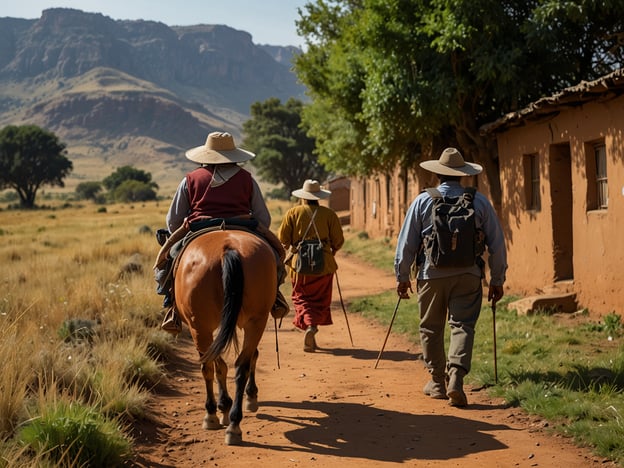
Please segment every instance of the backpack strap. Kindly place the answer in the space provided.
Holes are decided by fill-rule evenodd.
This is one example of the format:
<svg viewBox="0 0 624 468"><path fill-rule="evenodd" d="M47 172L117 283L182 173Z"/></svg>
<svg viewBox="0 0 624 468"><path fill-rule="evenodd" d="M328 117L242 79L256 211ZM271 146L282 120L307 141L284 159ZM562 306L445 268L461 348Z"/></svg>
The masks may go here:
<svg viewBox="0 0 624 468"><path fill-rule="evenodd" d="M426 188L425 190L434 201L438 199L443 199L443 196L437 188ZM477 190L475 187L469 186L471 187L464 187L464 194L469 196L470 201L474 200Z"/></svg>
<svg viewBox="0 0 624 468"><path fill-rule="evenodd" d="M472 196L473 200L475 196L477 191L476 187L469 186L471 187L465 187L464 189L464 193L470 194Z"/></svg>
<svg viewBox="0 0 624 468"><path fill-rule="evenodd" d="M437 199L442 199L443 197L439 190L437 188L431 187L432 188L427 188L425 189L426 191L432 199L436 200Z"/></svg>
<svg viewBox="0 0 624 468"><path fill-rule="evenodd" d="M311 227L314 227L315 232L319 242L322 242L315 224L314 219L317 213L318 209L317 207L317 209L313 211L310 208L309 210L311 213L311 218L309 223L304 233L302 238L299 242L297 246L297 250L302 241L305 240L306 237Z"/></svg>

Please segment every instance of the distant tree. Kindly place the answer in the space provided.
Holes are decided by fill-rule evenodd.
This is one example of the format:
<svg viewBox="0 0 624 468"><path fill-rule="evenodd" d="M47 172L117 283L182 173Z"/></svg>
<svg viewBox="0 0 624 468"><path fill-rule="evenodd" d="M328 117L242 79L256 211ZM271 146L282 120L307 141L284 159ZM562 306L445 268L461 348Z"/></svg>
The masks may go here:
<svg viewBox="0 0 624 468"><path fill-rule="evenodd" d="M97 199L102 190L102 183L97 181L89 181L80 183L76 187L76 193L80 199L96 200Z"/></svg>
<svg viewBox="0 0 624 468"><path fill-rule="evenodd" d="M34 125L26 125L22 126L8 126L0 130L0 189L7 188L14 188L19 195L21 207L28 208L33 208L38 189L43 185L64 186L64 178L70 173L73 168L72 162L66 157L66 146L52 133Z"/></svg>
<svg viewBox="0 0 624 468"><path fill-rule="evenodd" d="M124 181L112 191L112 197L115 201L124 202L137 202L142 201L155 200L157 196L152 184L135 180L128 179Z"/></svg>
<svg viewBox="0 0 624 468"><path fill-rule="evenodd" d="M314 152L315 140L307 135L307 128L302 125L301 118L303 103L298 100L291 98L283 105L278 98L271 98L263 102L255 102L251 108L251 119L244 122L243 129L245 134L244 147L258 154L253 161L253 165L258 168L259 176L269 182L284 185L288 193L293 190L300 187L304 180L310 178L322 180L327 176L327 172L319 162Z"/></svg>
<svg viewBox="0 0 624 468"><path fill-rule="evenodd" d="M102 182L106 189L112 192L123 183L130 180L144 183L153 189L157 189L158 185L152 181L152 177L150 173L144 171L128 165L117 168L115 172L104 178Z"/></svg>

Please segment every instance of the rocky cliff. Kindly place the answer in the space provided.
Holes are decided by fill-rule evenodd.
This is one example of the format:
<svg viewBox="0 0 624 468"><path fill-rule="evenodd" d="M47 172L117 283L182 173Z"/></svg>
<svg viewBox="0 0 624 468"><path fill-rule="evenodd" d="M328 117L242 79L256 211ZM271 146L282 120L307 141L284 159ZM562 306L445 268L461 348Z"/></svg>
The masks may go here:
<svg viewBox="0 0 624 468"><path fill-rule="evenodd" d="M251 104L273 97L305 99L303 91L291 69L292 57L299 49L253 44L250 34L220 25L202 25L175 27L152 21L117 21L103 15L62 8L46 9L38 20L0 18L0 125L33 123L56 132L67 145L70 155L76 158L101 155L102 160L120 164L149 161L153 158L178 159L187 148L201 144L210 130L223 129L232 132L240 142L241 123L247 118Z"/></svg>

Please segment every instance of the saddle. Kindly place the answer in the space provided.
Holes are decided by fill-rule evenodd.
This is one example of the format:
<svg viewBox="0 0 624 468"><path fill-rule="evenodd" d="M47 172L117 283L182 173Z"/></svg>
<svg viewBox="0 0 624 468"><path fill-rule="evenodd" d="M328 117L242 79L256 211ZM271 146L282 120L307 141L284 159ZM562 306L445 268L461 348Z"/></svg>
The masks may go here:
<svg viewBox="0 0 624 468"><path fill-rule="evenodd" d="M224 230L240 230L250 232L266 242L276 252L278 269L283 266L283 260L285 256L285 251L280 241L270 230L259 224L256 219L248 217L237 217L235 218L206 218L184 224L169 237L161 248L154 266L155 269L167 269L165 283L171 280L175 275L181 254L193 239L210 232ZM173 281L171 281L171 298L175 296L173 288Z"/></svg>

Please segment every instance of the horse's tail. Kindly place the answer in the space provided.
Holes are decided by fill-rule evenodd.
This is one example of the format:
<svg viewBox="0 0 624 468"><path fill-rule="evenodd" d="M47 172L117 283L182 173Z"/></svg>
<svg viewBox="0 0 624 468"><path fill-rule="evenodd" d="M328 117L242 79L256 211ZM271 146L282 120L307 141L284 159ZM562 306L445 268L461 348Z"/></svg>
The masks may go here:
<svg viewBox="0 0 624 468"><path fill-rule="evenodd" d="M215 339L205 355L201 358L202 362L213 361L219 356L233 343L238 348L237 336L236 332L237 322L243 299L244 278L241 258L237 250L229 249L224 252L222 260L223 306L220 329Z"/></svg>

